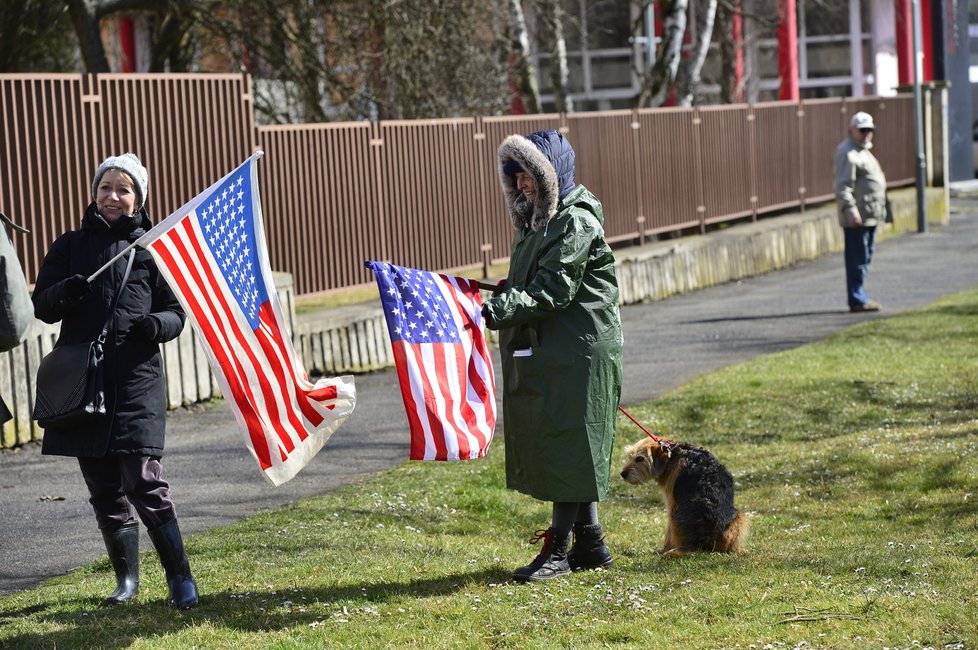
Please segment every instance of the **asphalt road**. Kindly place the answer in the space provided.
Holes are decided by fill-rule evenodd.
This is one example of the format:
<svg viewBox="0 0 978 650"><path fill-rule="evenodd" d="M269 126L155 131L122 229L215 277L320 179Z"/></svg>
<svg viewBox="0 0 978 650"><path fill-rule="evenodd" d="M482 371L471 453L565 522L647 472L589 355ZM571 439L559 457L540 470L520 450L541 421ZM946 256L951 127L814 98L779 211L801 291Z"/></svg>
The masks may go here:
<svg viewBox="0 0 978 650"><path fill-rule="evenodd" d="M954 199L950 226L932 227L927 233L905 235L879 243L868 283L869 294L885 306L880 314L849 314L845 303L843 257L838 253L793 268L652 303L623 308L625 360L622 404L644 402L701 374L766 354L800 346L858 323L926 305L941 296L978 286L978 200ZM221 526L259 511L277 509L404 462L408 453L407 427L393 371L357 376L358 406L318 455L297 477L277 489L266 482L244 447L230 410L222 405L183 409L170 413L165 466L185 536ZM105 552L75 459L40 455L39 444L0 454L0 595L28 588L51 576L60 575L102 557ZM140 548L152 548L144 531Z"/></svg>

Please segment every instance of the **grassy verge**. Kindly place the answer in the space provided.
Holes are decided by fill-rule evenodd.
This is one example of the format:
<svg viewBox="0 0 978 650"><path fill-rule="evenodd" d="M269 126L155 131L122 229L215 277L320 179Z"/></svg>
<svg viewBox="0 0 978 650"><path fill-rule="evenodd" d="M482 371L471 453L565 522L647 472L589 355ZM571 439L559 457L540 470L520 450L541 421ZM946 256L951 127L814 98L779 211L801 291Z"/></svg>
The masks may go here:
<svg viewBox="0 0 978 650"><path fill-rule="evenodd" d="M385 647L544 648L569 647L706 648L978 648L978 292L968 292L916 312L867 323L819 343L716 372L630 412L662 433L708 446L726 463L739 483L738 505L754 517L747 552L736 556L702 555L667 561L654 554L664 530L663 503L653 487L631 487L617 480L600 512L618 565L611 571L584 572L546 584L518 586L508 575L537 552L525 541L534 529L547 526L548 506L503 489L503 439L496 439L487 459L455 464L413 463L280 512L263 514L190 539L187 548L204 597L199 608L182 614L166 608L162 575L154 556L144 554L143 589L138 604L111 610L97 605L113 584L107 560L48 582L36 589L0 599L0 646L22 648L252 648ZM644 435L623 419L618 446Z"/></svg>

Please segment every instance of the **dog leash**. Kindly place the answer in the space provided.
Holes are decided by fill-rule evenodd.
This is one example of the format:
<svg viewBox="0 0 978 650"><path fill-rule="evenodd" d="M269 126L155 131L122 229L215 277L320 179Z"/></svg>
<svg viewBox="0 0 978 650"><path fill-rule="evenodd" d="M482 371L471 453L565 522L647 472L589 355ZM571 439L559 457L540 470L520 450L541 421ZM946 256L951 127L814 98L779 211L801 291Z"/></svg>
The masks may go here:
<svg viewBox="0 0 978 650"><path fill-rule="evenodd" d="M618 405L618 409L643 431L653 440L657 442L660 441L660 438L652 433L648 430L641 424L630 414L620 405Z"/></svg>

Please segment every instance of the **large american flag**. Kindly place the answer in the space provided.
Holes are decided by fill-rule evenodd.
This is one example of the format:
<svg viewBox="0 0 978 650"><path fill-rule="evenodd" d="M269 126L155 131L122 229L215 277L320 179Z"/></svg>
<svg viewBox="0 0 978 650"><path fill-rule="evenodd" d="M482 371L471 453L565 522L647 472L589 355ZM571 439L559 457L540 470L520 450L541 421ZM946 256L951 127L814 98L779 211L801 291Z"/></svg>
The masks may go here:
<svg viewBox="0 0 978 650"><path fill-rule="evenodd" d="M136 243L148 248L192 321L220 387L242 430L246 447L256 459L265 477L275 486L288 481L309 462L355 408L355 390L352 376L325 378L311 384L292 346L273 284L264 235L256 169L257 153L141 237Z"/></svg>
<svg viewBox="0 0 978 650"><path fill-rule="evenodd" d="M491 442L496 420L495 384L491 355L484 337L478 282L374 261L365 264L373 270L377 281L390 335L401 392L407 414L411 436L410 460L459 460L480 458L485 455Z"/></svg>

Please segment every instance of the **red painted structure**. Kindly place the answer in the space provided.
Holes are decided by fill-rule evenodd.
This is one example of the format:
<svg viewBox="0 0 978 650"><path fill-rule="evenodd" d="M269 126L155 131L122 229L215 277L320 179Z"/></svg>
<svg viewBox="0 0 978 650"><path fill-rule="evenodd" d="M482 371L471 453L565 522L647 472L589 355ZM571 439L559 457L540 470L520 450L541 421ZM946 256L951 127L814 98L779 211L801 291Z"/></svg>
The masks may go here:
<svg viewBox="0 0 978 650"><path fill-rule="evenodd" d="M779 71L780 87L779 97L781 100L798 101L800 97L799 86L798 47L797 32L797 15L796 0L779 0L779 12L780 22L778 30Z"/></svg>
<svg viewBox="0 0 978 650"><path fill-rule="evenodd" d="M737 9L733 14L731 24L731 36L734 46L735 58L734 67L733 100L741 103L744 99L744 61L743 38L743 21L741 11L742 7L740 2L736 2Z"/></svg>
<svg viewBox="0 0 978 650"><path fill-rule="evenodd" d="M128 16L123 16L119 21L118 28L119 32L120 54L120 72L127 73L131 73L136 71L136 51L134 27L132 18Z"/></svg>
<svg viewBox="0 0 978 650"><path fill-rule="evenodd" d="M780 93L779 97L783 100L798 100L798 66L797 17L796 0L779 0L780 23L778 30ZM900 85L910 85L914 83L913 4L912 0L894 0L896 35L896 50L898 66L898 77ZM921 12L921 39L920 48L923 53L921 70L922 74L922 81L934 80L934 58L931 54L934 48L932 22L932 3L928 0L919 0Z"/></svg>

